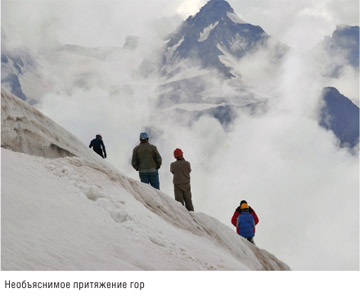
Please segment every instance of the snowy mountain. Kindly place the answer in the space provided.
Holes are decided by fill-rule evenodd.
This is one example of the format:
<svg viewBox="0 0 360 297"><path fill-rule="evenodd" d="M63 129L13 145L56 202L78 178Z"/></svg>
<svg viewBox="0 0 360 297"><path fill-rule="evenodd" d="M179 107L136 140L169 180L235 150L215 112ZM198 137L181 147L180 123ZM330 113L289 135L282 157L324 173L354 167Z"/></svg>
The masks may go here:
<svg viewBox="0 0 360 297"><path fill-rule="evenodd" d="M24 46L9 47L8 44L11 39L2 28L1 37L1 86L16 96L29 103L34 104L38 98L48 90L48 86L44 77L42 74L42 69L41 64L39 64L37 56L28 48Z"/></svg>
<svg viewBox="0 0 360 297"><path fill-rule="evenodd" d="M156 104L160 112L157 116L162 117L166 111L175 117L199 119L204 116L214 117L226 128L241 113L251 114L262 113L267 109L266 103L269 97L276 97L271 81L288 47L271 38L261 27L241 21L227 1L217 1L211 0L194 16L191 16L180 25L178 29L170 35L160 54L155 59L156 69L161 68L159 77L150 71L150 79L157 79ZM49 50L41 52L36 58L32 58L32 68L22 59L23 67L13 59L6 48L6 37L4 40L2 54L3 87L32 105L41 102L43 96L49 93L62 93L71 94L77 89L88 90L98 86L109 91L112 96L119 100L133 91L133 80L134 67L139 59L138 55L133 55L140 43L137 37L128 36L123 47L106 47L90 48L74 45L59 45ZM257 61L257 66L262 73L271 73L270 77L266 77L267 83L249 80L246 67L238 63L246 58ZM145 59L139 68L135 77L139 74L146 76L149 70ZM185 125L191 124L192 120L183 120ZM25 49L17 50L30 56ZM123 69L128 69L125 78L124 73ZM156 62L161 59L160 67ZM257 84L256 90L251 86Z"/></svg>
<svg viewBox="0 0 360 297"><path fill-rule="evenodd" d="M320 125L326 129L332 130L340 142L340 146L345 147L354 147L359 144L359 107L346 97L341 94L336 88L328 87L323 89L322 98L322 102L320 110L320 117L319 121Z"/></svg>
<svg viewBox="0 0 360 297"><path fill-rule="evenodd" d="M110 74L99 71L106 65L115 68L119 67L117 63L121 57L125 56L136 50L139 42L138 38L134 36L127 36L123 47L87 47L69 44L62 45L58 44L49 49L45 49L34 55L30 49L20 47L8 48L8 38L3 33L1 63L2 79L1 81L2 87L23 100L33 105L39 103L45 94L53 92L67 92L71 93L74 87L89 88L94 85L101 84L106 84L109 79Z"/></svg>
<svg viewBox="0 0 360 297"><path fill-rule="evenodd" d="M242 113L251 114L263 113L267 108L267 102L270 97L276 97L272 83L288 49L286 45L280 43L269 35L259 26L250 24L240 19L228 2L221 0L211 0L205 4L195 16L189 16L174 32L169 35L163 50L162 59L159 68L163 83L159 86L158 107L162 109L171 110L172 116L180 118L184 115L197 119L203 116L209 116L218 120L225 128ZM262 82L253 80L248 74L249 60L257 60L257 65L251 67L260 71L266 76Z"/></svg>
<svg viewBox="0 0 360 297"><path fill-rule="evenodd" d="M68 132L26 103L2 89L2 270L289 270L288 266L269 253L251 244L237 235L235 231L203 213L189 212L171 197L149 186L127 177L98 156Z"/></svg>
<svg viewBox="0 0 360 297"><path fill-rule="evenodd" d="M324 128L333 132L339 141L339 147L347 147L356 148L359 142L359 71L359 26L340 25L336 27L331 36L326 36L319 46L315 47L314 52L319 66L319 71L322 77L324 87L321 96L319 112L319 124Z"/></svg>
<svg viewBox="0 0 360 297"><path fill-rule="evenodd" d="M270 37L261 27L250 24L240 19L229 4L223 0L211 0L204 6L200 10L195 16L191 16L171 35L169 40L166 44L166 49L163 62L166 66L163 72L172 77L173 73L169 72L169 65L177 63L181 60L187 59L205 68L213 68L217 70L226 77L234 77L231 66L222 61L222 56L229 55L234 59L239 59L248 54L270 46ZM287 47L276 41L272 46L276 49L274 54L279 58L286 53Z"/></svg>
<svg viewBox="0 0 360 297"><path fill-rule="evenodd" d="M24 50L20 50L16 52L11 53L4 49L2 49L1 60L1 83L2 87L8 90L15 95L25 101L33 102L34 98L38 98L40 90L45 88L43 81L38 72L38 68L39 66L31 55ZM33 88L36 84L37 88Z"/></svg>
<svg viewBox="0 0 360 297"><path fill-rule="evenodd" d="M338 26L331 36L326 36L322 44L323 47L328 56L329 61L327 62L326 75L334 77L338 77L345 66L349 65L358 71L359 69L359 26L352 26L344 25L342 26Z"/></svg>

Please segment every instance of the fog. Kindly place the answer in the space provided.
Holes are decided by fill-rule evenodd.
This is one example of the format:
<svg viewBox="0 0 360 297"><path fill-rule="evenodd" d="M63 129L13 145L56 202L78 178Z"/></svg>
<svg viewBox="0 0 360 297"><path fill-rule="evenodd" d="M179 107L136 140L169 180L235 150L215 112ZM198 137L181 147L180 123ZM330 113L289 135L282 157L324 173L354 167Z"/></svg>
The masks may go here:
<svg viewBox="0 0 360 297"><path fill-rule="evenodd" d="M324 78L314 48L341 23L352 25L358 22L357 1L343 1L340 7L336 1L289 1L228 1L241 18L255 25L259 25L275 38L290 46L290 50L282 65L278 68L269 62L269 51L260 51L241 60L232 61L233 72L239 74L248 89L267 98L267 112L253 115L241 110L237 119L225 129L219 121L209 116L203 116L198 119L180 118L158 106L159 87L165 80L155 73L145 78L138 72L144 57L154 61L166 35L174 30L189 15L194 14L207 1L113 1L109 0L95 1L10 1L2 1L2 28L6 33L8 47L25 47L39 55L42 75L50 88L40 99L36 107L87 144L98 133L102 134L108 153L108 160L126 175L138 179L137 173L130 165L132 150L137 144L140 132L147 130L150 135L150 143L156 145L163 158L163 165L159 172L161 190L173 196L172 176L169 171L173 150L178 147L184 151L184 156L192 165L192 189L195 211L204 212L231 226L230 218L243 198L254 208L260 219L255 238L256 245L273 253L295 270L359 270L359 170L357 153L338 148L336 136L318 126L317 116L322 88L329 85L335 86L354 101L358 100L358 74L346 66L343 75L336 79ZM139 45L135 50L115 49L104 59L80 56L66 51L53 53L58 44L73 44L90 47L123 46L127 35L139 36ZM208 90L218 90L223 97L232 97L234 91L227 82L213 76L209 81Z"/></svg>

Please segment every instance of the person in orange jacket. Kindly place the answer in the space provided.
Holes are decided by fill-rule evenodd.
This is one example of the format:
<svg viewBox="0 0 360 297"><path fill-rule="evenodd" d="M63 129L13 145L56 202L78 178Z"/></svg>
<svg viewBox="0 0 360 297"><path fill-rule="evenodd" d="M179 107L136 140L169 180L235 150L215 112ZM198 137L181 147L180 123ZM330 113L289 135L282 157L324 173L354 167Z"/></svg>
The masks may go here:
<svg viewBox="0 0 360 297"><path fill-rule="evenodd" d="M237 229L237 234L240 234L240 231L237 224L239 215L242 213L242 206L243 204L247 204L247 202L246 200L242 200L240 203L240 205L235 211L232 217L231 222ZM255 225L256 225L258 224L259 220L257 215L253 209L249 206L248 208L248 212L253 216ZM254 225L253 229L255 235L255 226ZM254 243L251 239L251 241L249 240L250 242Z"/></svg>

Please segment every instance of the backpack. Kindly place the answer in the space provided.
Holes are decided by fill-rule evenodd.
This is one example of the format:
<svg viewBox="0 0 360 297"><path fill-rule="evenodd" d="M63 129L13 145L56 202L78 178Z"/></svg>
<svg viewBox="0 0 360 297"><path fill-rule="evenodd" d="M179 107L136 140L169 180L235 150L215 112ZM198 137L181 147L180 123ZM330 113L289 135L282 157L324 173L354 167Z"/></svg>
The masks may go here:
<svg viewBox="0 0 360 297"><path fill-rule="evenodd" d="M239 235L246 238L253 237L254 235L254 230L255 224L253 216L248 212L242 212L237 218L237 227L239 231Z"/></svg>

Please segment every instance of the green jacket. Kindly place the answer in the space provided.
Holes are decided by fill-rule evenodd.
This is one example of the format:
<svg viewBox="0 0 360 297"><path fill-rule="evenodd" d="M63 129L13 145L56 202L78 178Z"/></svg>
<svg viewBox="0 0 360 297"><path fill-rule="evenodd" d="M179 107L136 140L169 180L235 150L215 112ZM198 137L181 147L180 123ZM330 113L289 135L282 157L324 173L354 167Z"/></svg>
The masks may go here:
<svg viewBox="0 0 360 297"><path fill-rule="evenodd" d="M155 171L160 168L162 163L162 159L156 147L157 146L152 145L148 143L140 143L139 145L134 148L132 158L132 165L135 170L142 172L151 172Z"/></svg>

